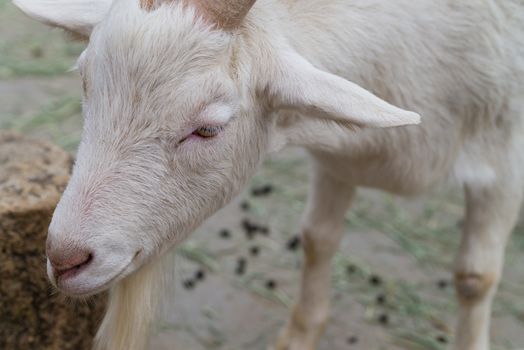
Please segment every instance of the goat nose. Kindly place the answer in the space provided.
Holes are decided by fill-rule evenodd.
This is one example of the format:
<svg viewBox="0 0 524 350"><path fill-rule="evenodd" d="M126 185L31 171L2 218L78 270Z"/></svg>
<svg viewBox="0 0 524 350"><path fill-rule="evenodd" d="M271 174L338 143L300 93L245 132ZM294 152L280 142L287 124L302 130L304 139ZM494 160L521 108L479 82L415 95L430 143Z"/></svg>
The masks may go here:
<svg viewBox="0 0 524 350"><path fill-rule="evenodd" d="M56 249L48 249L47 255L56 278L69 274L76 273L89 264L93 258L92 252L86 249L80 248L71 248L66 250Z"/></svg>

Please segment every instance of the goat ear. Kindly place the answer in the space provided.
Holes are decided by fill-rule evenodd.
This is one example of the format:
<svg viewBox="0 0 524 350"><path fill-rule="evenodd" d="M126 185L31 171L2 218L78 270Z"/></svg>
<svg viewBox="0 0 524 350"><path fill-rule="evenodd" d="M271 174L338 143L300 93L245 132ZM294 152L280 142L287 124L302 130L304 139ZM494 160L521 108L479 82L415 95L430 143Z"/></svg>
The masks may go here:
<svg viewBox="0 0 524 350"><path fill-rule="evenodd" d="M297 109L309 116L313 116L328 120L334 121L351 128L355 126L372 127L390 127L414 124L420 124L420 118L418 114L401 109L390 104L357 85L336 75L317 69L304 58L294 51L288 51L278 59L276 71L268 84L272 105L278 109Z"/></svg>
<svg viewBox="0 0 524 350"><path fill-rule="evenodd" d="M48 25L64 29L84 39L88 39L95 25L102 21L102 20L109 10L113 0L13 0L13 3L21 9L24 13L37 20Z"/></svg>

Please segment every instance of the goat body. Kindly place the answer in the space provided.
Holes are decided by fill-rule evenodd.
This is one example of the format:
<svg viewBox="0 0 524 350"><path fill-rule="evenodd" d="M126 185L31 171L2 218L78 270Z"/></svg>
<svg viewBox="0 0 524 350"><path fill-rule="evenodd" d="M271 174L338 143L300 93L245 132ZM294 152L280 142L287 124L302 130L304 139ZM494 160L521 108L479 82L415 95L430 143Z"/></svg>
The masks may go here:
<svg viewBox="0 0 524 350"><path fill-rule="evenodd" d="M498 1L481 0L456 3L447 1L303 1L289 2L289 14L281 28L295 49L316 66L353 81L391 103L420 113L423 117L422 125L392 129L367 129L354 133L317 121L305 120L301 129L292 124L289 131L290 143L303 146L312 151L333 176L356 185L378 188L401 194L410 194L428 190L444 179L451 177L462 183L487 185L497 180L497 169L505 168L520 175L520 163L515 157L523 157L523 123L524 39L524 7L516 1ZM285 113L292 118L298 113Z"/></svg>

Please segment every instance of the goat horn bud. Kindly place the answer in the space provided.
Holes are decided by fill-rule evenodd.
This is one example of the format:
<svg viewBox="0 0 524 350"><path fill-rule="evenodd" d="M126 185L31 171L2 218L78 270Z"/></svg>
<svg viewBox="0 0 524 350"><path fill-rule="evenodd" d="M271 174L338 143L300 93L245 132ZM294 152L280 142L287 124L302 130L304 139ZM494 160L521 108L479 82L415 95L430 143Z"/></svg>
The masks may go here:
<svg viewBox="0 0 524 350"><path fill-rule="evenodd" d="M218 1L212 0L197 0L196 2L198 7L202 8L206 15L216 22L218 26L224 29L233 29L238 27L242 22L249 11L256 1L257 0L222 0Z"/></svg>

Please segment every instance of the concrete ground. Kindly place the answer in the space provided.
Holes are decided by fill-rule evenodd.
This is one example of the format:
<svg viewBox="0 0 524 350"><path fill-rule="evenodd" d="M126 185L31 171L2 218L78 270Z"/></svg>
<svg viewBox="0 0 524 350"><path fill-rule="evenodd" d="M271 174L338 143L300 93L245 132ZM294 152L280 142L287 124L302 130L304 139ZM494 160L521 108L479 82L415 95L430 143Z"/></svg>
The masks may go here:
<svg viewBox="0 0 524 350"><path fill-rule="evenodd" d="M150 345L151 350L183 349L262 350L275 339L297 292L302 255L299 250L288 250L287 243L296 234L307 191L307 158L301 150L287 150L266 162L240 197L210 219L176 251L175 277L173 287L163 304ZM449 273L459 238L463 198L459 189L443 187L424 197L407 200L368 190L360 191L353 209L347 216L347 231L339 253L334 260L332 286L333 313L319 350L363 349L367 350L426 349L445 349L452 340L456 307ZM38 137L50 139L72 152L76 150L81 130L80 103L80 84L76 73L66 73L82 49L82 44L69 42L59 31L48 29L27 19L5 0L0 0L0 128L10 128ZM504 278L495 304L492 332L494 350L524 349L524 221L522 219L509 245ZM269 234L247 238L241 223L246 219L269 228ZM251 190L268 184L273 186L272 194L262 197L252 197ZM245 259L246 267L243 275L236 272L239 259ZM199 270L205 275L202 281L193 282ZM220 233L225 229L231 233L228 239ZM274 282L274 288L268 288L268 281ZM242 209L247 202L249 210Z"/></svg>

